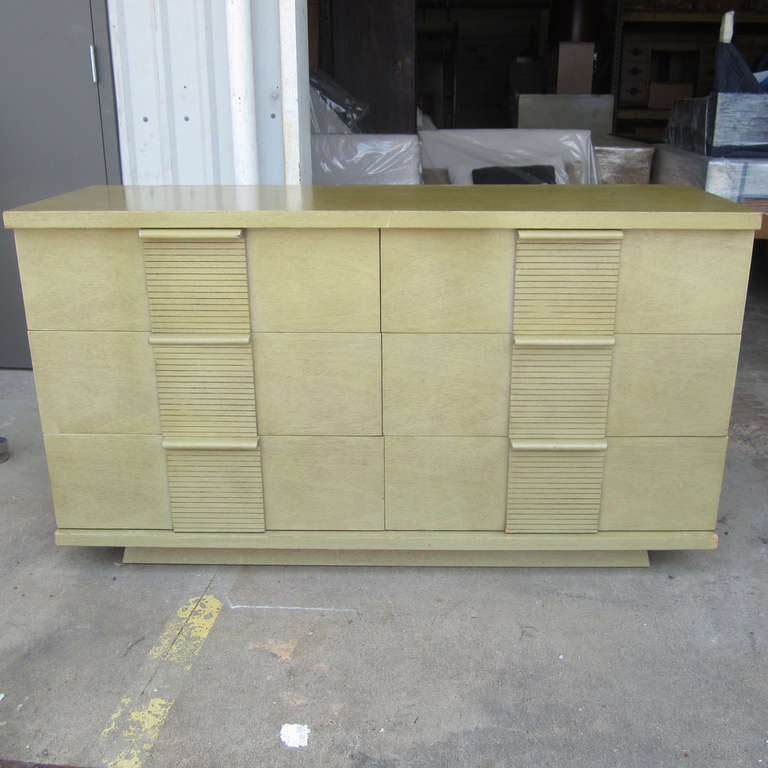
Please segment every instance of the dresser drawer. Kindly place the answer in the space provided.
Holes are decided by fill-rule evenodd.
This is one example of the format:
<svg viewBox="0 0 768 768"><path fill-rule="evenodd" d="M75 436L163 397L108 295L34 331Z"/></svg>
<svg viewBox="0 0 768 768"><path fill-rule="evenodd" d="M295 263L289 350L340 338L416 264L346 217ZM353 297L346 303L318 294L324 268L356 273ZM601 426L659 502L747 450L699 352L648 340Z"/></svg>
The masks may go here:
<svg viewBox="0 0 768 768"><path fill-rule="evenodd" d="M98 433L159 434L160 430L152 356L147 333L113 332L31 331L29 335L41 421L45 433Z"/></svg>
<svg viewBox="0 0 768 768"><path fill-rule="evenodd" d="M468 231L462 230L420 230L381 231L381 274L382 329L386 332L443 333L495 332L500 333L510 332L512 303L514 234L507 230Z"/></svg>
<svg viewBox="0 0 768 768"><path fill-rule="evenodd" d="M381 339L378 334L356 333L329 333L317 334L295 333L257 333L253 338L257 410L260 435L381 435Z"/></svg>
<svg viewBox="0 0 768 768"><path fill-rule="evenodd" d="M282 437L268 436L262 438L266 524L268 530L360 530L384 530L384 462L383 437Z"/></svg>
<svg viewBox="0 0 768 768"><path fill-rule="evenodd" d="M608 436L727 436L733 389L739 352L740 337L735 335L616 335L608 420Z"/></svg>
<svg viewBox="0 0 768 768"><path fill-rule="evenodd" d="M379 268L379 240L377 230L268 230L248 230L246 240L248 256L251 309L254 332L380 332Z"/></svg>
<svg viewBox="0 0 768 768"><path fill-rule="evenodd" d="M164 457L160 436L94 435L45 435L45 445L57 524L61 528L88 529L138 529L171 530L171 523Z"/></svg>
<svg viewBox="0 0 768 768"><path fill-rule="evenodd" d="M739 334L741 330L753 235L749 232L665 232L638 230L625 233L622 251L616 328L617 333L710 334Z"/></svg>
<svg viewBox="0 0 768 768"><path fill-rule="evenodd" d="M21 230L15 233L28 330L149 331L149 315L144 279L143 256L139 239L135 230L57 230L49 231Z"/></svg>
<svg viewBox="0 0 768 768"><path fill-rule="evenodd" d="M455 436L502 436L507 434L508 426L511 336L503 334L383 334L383 351L384 434L388 435Z"/></svg>
<svg viewBox="0 0 768 768"><path fill-rule="evenodd" d="M710 531L715 529L728 438L723 437L699 438L680 437L660 438L615 438L608 439L600 529L604 531L663 531L686 530Z"/></svg>
<svg viewBox="0 0 768 768"><path fill-rule="evenodd" d="M385 437L386 496L386 526L388 530L499 531L504 529L505 513L508 441L504 438L486 437Z"/></svg>

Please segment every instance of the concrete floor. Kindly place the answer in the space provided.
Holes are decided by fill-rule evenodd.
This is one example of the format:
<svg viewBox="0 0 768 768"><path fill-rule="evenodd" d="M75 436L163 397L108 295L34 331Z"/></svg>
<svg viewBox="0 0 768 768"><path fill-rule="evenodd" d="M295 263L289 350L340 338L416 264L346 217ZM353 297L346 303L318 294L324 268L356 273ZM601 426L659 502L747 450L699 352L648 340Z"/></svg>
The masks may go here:
<svg viewBox="0 0 768 768"><path fill-rule="evenodd" d="M0 758L118 768L181 766L348 766L352 768L425 768L453 766L726 767L768 765L768 300L752 298L747 315L720 517L721 546L717 552L656 553L647 570L537 569L474 569L124 566L120 550L55 548L54 526L31 373L0 371L0 432L10 439L13 455L0 474ZM307 725L310 730L306 749L290 749L280 741L284 724Z"/></svg>

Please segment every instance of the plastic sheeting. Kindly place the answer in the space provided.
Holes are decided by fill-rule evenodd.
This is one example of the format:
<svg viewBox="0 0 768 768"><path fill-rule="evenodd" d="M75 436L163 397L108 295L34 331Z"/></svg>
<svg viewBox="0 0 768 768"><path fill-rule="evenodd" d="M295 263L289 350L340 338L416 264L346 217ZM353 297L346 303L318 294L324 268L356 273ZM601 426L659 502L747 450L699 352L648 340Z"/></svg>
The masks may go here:
<svg viewBox="0 0 768 768"><path fill-rule="evenodd" d="M430 115L424 112L419 108L417 107L416 113L417 115L417 131L428 130L438 130Z"/></svg>
<svg viewBox="0 0 768 768"><path fill-rule="evenodd" d="M310 109L311 131L314 134L350 134L352 131L329 105L318 90L312 87L310 89Z"/></svg>
<svg viewBox="0 0 768 768"><path fill-rule="evenodd" d="M652 164L655 146L610 135L601 137L593 137L594 148L597 161L599 180L601 184L646 184L650 182Z"/></svg>
<svg viewBox="0 0 768 768"><path fill-rule="evenodd" d="M366 185L383 184L421 184L421 163L418 137L413 135L381 134L340 134L322 135L312 135L313 184L323 185L362 184Z"/></svg>
<svg viewBox="0 0 768 768"><path fill-rule="evenodd" d="M666 144L656 146L651 183L662 184L689 184L725 198L738 202L748 199L768 199L768 159L752 158L717 158L709 157Z"/></svg>
<svg viewBox="0 0 768 768"><path fill-rule="evenodd" d="M422 144L422 161L425 168L434 169L447 169L452 184L472 184L472 170L485 167L509 167L539 165L549 165L554 168L557 184L586 184L598 182L596 160L589 131L520 129L468 129L425 131L419 133Z"/></svg>
<svg viewBox="0 0 768 768"><path fill-rule="evenodd" d="M312 126L316 133L359 132L359 123L369 110L369 105L356 99L328 75L320 70L310 70L310 85L313 95L310 105ZM327 111L333 113L348 129L343 131L327 129L336 123L328 119ZM318 104L318 98L323 102L324 108Z"/></svg>

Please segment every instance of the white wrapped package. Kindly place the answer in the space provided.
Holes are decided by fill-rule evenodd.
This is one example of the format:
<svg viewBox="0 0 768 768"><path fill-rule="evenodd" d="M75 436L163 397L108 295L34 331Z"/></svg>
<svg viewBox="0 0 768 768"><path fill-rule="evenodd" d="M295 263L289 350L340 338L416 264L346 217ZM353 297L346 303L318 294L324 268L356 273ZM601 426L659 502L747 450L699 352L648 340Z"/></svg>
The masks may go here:
<svg viewBox="0 0 768 768"><path fill-rule="evenodd" d="M451 130L423 131L419 134L422 144L422 161L425 168L448 170L452 184L472 184L472 170L486 167L516 167L538 165L549 165L554 167L556 182L562 184L585 184L598 183L595 155L589 130L520 129L457 129Z"/></svg>
<svg viewBox="0 0 768 768"><path fill-rule="evenodd" d="M768 158L716 158L689 151L669 144L660 144L656 146L652 175L652 184L688 184L736 202L752 199L768 199Z"/></svg>
<svg viewBox="0 0 768 768"><path fill-rule="evenodd" d="M316 134L311 137L312 146L313 183L319 185L346 185L421 184L421 163L418 137L414 135L380 134Z"/></svg>

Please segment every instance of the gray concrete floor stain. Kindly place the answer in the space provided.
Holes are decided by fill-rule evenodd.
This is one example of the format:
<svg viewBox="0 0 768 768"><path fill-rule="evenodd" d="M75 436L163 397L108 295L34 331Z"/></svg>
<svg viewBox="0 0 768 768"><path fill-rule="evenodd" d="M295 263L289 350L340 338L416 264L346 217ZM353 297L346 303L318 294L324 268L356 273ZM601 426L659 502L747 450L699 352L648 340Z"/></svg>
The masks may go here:
<svg viewBox="0 0 768 768"><path fill-rule="evenodd" d="M120 565L120 550L57 548L53 543L54 524L31 373L0 371L0 432L10 439L12 456L0 475L0 758L98 767L119 758L132 720L111 719L123 708L146 711L152 698L173 703L137 758L145 768L172 766L342 766L346 768L393 768L574 766L639 768L675 766L768 766L768 389L768 301L749 300L719 521L720 547L716 552L653 552L650 570L241 567ZM188 668L149 654L190 597L211 594L222 602L221 612ZM306 749L288 749L279 738L283 724L305 724L311 729Z"/></svg>

